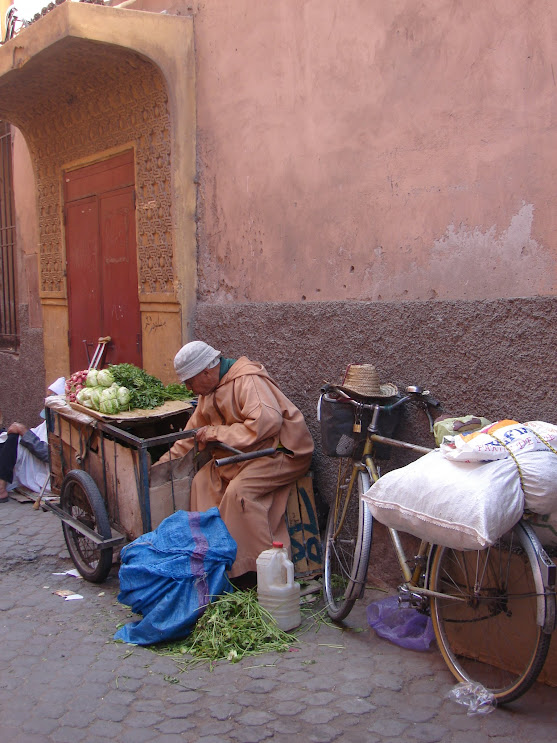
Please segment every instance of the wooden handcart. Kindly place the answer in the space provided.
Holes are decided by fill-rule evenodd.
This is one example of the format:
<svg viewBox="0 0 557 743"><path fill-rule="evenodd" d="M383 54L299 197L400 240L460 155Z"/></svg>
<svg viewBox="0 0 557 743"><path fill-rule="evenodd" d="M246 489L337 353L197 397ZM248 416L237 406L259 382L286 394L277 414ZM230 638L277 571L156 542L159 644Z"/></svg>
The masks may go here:
<svg viewBox="0 0 557 743"><path fill-rule="evenodd" d="M180 508L187 508L192 471L185 474L177 469L178 459L169 470L169 479L159 497L153 498L150 486L151 462L176 441L192 434L182 431L193 410L192 403L170 401L153 411L132 411L113 416L103 415L76 405L61 404L59 398L48 398L46 404L46 413L52 493L59 495L59 505L47 500L44 505L61 519L65 540L72 560L83 577L93 582L104 582L112 566L114 549L155 528L164 518Z"/></svg>
<svg viewBox="0 0 557 743"><path fill-rule="evenodd" d="M177 440L191 436L192 432L183 430L194 409L193 403L173 401L149 411L131 411L109 416L54 398L46 398L46 413L52 493L59 496L59 503L46 499L42 505L61 519L64 536L69 553L80 574L91 582L102 583L112 568L115 550L158 526L164 518L181 509L188 510L191 482L196 470L192 458L177 459L162 465L152 465ZM292 555L297 576L311 578L321 572L321 545L311 479L309 475L293 485L287 511L287 519L292 545ZM225 446L240 460L254 457Z"/></svg>

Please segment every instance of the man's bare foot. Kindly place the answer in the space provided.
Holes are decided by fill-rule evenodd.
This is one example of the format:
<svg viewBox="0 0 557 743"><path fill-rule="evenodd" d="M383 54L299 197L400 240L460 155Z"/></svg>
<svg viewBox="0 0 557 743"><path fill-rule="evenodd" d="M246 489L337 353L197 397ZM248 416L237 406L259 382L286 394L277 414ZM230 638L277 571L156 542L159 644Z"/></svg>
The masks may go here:
<svg viewBox="0 0 557 743"><path fill-rule="evenodd" d="M9 501L9 496L8 492L6 488L6 482L2 480L0 480L0 503Z"/></svg>

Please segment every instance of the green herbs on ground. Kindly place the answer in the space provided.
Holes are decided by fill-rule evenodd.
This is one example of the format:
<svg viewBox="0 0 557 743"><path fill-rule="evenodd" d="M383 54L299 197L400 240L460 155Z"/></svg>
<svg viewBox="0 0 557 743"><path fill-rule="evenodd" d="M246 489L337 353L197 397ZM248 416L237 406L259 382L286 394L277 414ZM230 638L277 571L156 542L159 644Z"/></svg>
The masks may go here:
<svg viewBox="0 0 557 743"><path fill-rule="evenodd" d="M279 629L271 615L258 603L256 590L250 590L223 594L208 606L187 638L153 649L165 655L169 655L183 665L183 670L198 664L215 662L221 660L236 662L247 656L258 655L267 652L283 652L298 641L296 637ZM180 659L189 654L190 659Z"/></svg>

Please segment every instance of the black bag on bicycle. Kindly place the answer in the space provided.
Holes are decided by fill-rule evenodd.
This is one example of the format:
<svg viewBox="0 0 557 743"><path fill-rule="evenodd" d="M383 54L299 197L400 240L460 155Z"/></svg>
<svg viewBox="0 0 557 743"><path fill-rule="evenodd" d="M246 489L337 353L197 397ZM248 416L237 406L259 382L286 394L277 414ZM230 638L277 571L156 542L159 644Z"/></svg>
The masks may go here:
<svg viewBox="0 0 557 743"><path fill-rule="evenodd" d="M333 397L325 393L320 396L318 407L318 418L320 422L322 452L327 456L357 458L362 455L367 433L367 429L371 421L371 411L341 399ZM380 435L392 437L400 420L401 407L388 411L381 411L378 423ZM390 446L376 444L376 455L382 459L388 459L390 455Z"/></svg>

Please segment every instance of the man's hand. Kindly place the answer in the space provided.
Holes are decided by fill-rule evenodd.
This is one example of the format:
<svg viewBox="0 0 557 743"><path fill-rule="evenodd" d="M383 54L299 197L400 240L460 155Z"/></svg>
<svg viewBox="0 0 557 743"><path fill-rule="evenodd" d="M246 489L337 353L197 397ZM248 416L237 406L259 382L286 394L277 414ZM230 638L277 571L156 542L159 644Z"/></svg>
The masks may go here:
<svg viewBox="0 0 557 743"><path fill-rule="evenodd" d="M25 435L29 429L23 424L17 422L13 422L7 430L8 434L13 434L13 433L17 434L21 436Z"/></svg>
<svg viewBox="0 0 557 743"><path fill-rule="evenodd" d="M208 426L203 426L196 431L195 438L196 442L201 445L200 449L203 449L208 441L207 436L207 432Z"/></svg>

